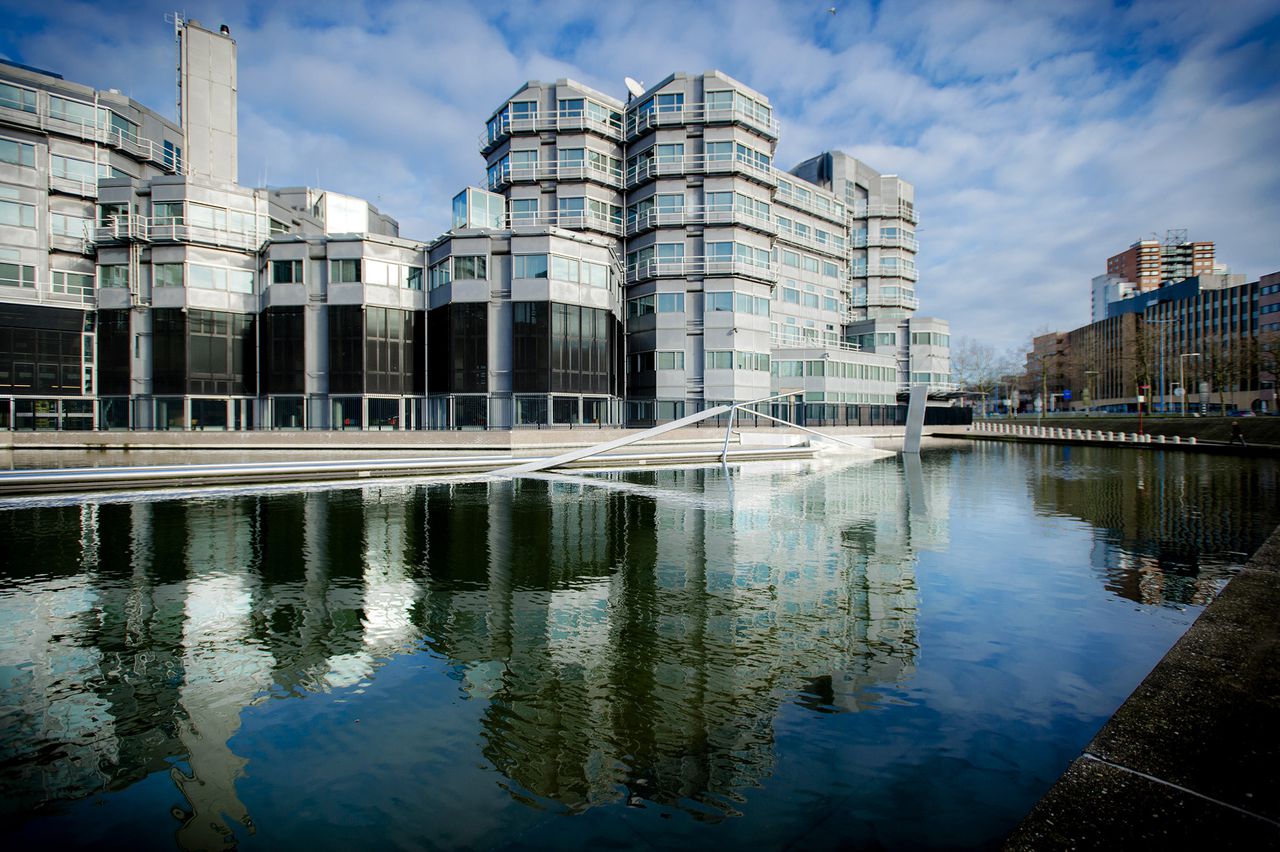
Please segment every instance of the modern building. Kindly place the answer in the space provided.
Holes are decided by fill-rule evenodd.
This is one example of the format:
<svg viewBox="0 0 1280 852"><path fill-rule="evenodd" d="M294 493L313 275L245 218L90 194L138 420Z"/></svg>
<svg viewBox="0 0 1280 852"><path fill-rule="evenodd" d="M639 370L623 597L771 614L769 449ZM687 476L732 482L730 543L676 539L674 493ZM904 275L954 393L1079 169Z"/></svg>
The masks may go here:
<svg viewBox="0 0 1280 852"><path fill-rule="evenodd" d="M1054 332L1037 338L1027 360L1027 384L1041 384L1043 372L1051 386L1055 379L1062 385L1051 394L1072 393L1066 407L1077 410L1100 408L1113 411L1180 411L1184 400L1190 411L1267 410L1274 406L1274 392L1259 348L1265 343L1264 289L1276 286L1280 272L1248 283L1243 275L1205 274L1195 276L1109 304L1107 317L1066 333Z"/></svg>
<svg viewBox="0 0 1280 852"><path fill-rule="evenodd" d="M442 429L660 422L716 404L802 391L804 403L781 413L812 422L848 420L857 407L895 405L909 382L926 382L939 400L951 390L947 322L917 316L914 189L841 153L825 153L784 174L772 163L779 132L768 98L719 72L675 74L625 103L570 80L526 83L491 115L480 143L489 183L458 193L451 231L430 242L401 238L397 222L361 199L313 188L248 188L237 183L236 45L229 31L178 21L179 125L112 91L99 92L36 69L0 63L0 429Z"/></svg>
<svg viewBox="0 0 1280 852"><path fill-rule="evenodd" d="M1122 280L1136 284L1139 291L1144 292L1157 288L1163 283L1214 272L1214 243L1210 241L1187 241L1185 231L1169 231L1164 242L1153 239L1137 240L1126 250L1107 259L1107 273Z"/></svg>

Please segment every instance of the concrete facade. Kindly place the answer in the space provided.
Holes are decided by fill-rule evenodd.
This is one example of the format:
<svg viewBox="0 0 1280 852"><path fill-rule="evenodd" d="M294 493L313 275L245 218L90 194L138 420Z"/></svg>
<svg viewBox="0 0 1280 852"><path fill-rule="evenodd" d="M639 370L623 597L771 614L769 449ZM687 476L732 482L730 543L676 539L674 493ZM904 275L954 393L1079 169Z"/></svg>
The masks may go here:
<svg viewBox="0 0 1280 852"><path fill-rule="evenodd" d="M778 170L772 162L779 131L768 98L718 71L673 75L626 103L570 80L525 83L493 113L479 144L487 165L487 189L467 188L454 199L452 229L431 242L401 238L396 221L360 199L311 187L249 188L236 183L236 45L230 33L178 21L180 126L113 92L97 92L34 69L0 67L0 429L436 429L645 424L673 419L711 405L802 391L782 416L859 422L849 406L894 405L909 382L927 382L940 398L951 388L947 322L915 315L914 188L840 153L823 154L819 182Z"/></svg>

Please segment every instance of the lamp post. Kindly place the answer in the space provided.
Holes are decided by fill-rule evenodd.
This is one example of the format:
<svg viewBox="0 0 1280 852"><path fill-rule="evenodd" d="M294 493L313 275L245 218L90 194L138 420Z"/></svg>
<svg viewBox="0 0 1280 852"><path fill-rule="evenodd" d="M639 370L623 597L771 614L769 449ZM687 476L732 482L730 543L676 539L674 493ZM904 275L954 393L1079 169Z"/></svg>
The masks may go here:
<svg viewBox="0 0 1280 852"><path fill-rule="evenodd" d="M1185 383L1184 369L1185 365L1185 358L1201 356L1199 352L1184 353L1179 356L1179 386L1182 392L1181 416L1185 418L1186 412L1186 401L1187 393Z"/></svg>

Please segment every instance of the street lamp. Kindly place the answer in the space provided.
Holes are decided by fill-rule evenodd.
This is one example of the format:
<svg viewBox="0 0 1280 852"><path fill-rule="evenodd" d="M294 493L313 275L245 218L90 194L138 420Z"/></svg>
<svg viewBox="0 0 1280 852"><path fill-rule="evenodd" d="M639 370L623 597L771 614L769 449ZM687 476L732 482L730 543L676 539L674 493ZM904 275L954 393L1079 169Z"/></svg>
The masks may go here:
<svg viewBox="0 0 1280 852"><path fill-rule="evenodd" d="M1185 418L1186 412L1186 403L1187 393L1184 378L1185 357L1199 357L1201 353L1197 352L1191 353L1184 353L1179 356L1179 384L1182 394L1181 416Z"/></svg>

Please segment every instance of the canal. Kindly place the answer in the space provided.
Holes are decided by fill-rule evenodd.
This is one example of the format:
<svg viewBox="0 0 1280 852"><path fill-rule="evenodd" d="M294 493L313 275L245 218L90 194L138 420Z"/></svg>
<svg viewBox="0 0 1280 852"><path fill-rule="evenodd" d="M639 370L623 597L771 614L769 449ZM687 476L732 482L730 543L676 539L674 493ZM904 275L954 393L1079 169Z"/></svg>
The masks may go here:
<svg viewBox="0 0 1280 852"><path fill-rule="evenodd" d="M0 508L0 806L10 843L171 849L404 847L411 848L791 846L955 848L998 845L1276 524L1280 469L1272 462L1119 448L968 443L926 451L918 461L780 463L723 469L657 470L515 480L477 480L111 500L9 503Z"/></svg>

